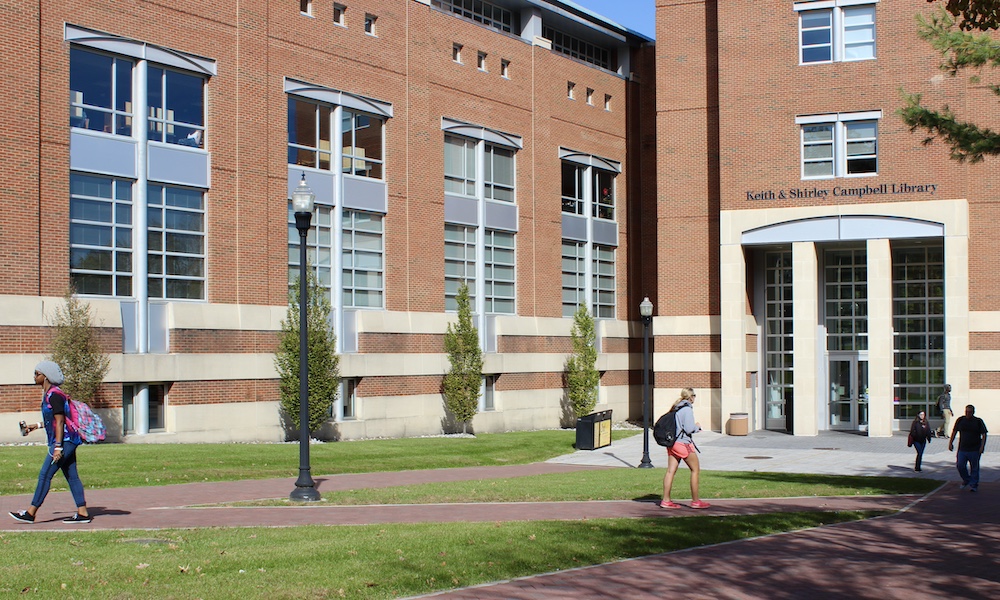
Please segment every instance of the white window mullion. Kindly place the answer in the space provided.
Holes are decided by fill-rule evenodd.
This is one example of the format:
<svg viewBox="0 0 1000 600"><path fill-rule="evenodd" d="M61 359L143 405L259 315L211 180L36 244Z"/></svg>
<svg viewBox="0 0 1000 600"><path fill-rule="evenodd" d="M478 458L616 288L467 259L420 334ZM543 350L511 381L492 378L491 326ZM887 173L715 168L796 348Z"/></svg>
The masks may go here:
<svg viewBox="0 0 1000 600"><path fill-rule="evenodd" d="M331 114L332 123L330 124L332 153L331 167L334 178L333 197L331 265L332 270L331 313L336 336L336 352L343 352L344 311L343 300L343 192L344 188L343 159L343 106L335 105Z"/></svg>

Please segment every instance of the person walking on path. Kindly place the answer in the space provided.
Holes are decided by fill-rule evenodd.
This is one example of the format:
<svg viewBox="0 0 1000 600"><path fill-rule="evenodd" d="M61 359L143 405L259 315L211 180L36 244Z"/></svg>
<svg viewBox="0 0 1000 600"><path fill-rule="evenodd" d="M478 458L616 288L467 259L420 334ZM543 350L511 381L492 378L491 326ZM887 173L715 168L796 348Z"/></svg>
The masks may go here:
<svg viewBox="0 0 1000 600"><path fill-rule="evenodd" d="M922 457L926 446L930 442L934 435L927 420L925 411L920 411L913 421L911 425L909 436L910 441L916 452L914 471L921 472Z"/></svg>
<svg viewBox="0 0 1000 600"><path fill-rule="evenodd" d="M683 388L680 392L680 396L671 409L676 411L676 419L677 437L675 442L668 450L668 465L663 484L663 495L659 507L667 509L674 509L681 508L680 504L674 503L671 499L671 490L674 478L681 459L686 463L690 471L691 502L690 507L694 509L706 509L711 505L701 500L699 496L699 487L700 465L692 435L701 430L700 425L694 421L693 404L696 398L693 388Z"/></svg>
<svg viewBox="0 0 1000 600"><path fill-rule="evenodd" d="M938 435L943 438L949 437L952 427L952 423L954 416L951 406L951 394L952 386L949 384L945 384L942 394L938 396L937 405L944 418L944 422L938 431Z"/></svg>
<svg viewBox="0 0 1000 600"><path fill-rule="evenodd" d="M41 404L42 422L27 426L27 430L32 431L44 427L46 431L48 451L40 470L34 496L28 509L9 513L15 520L26 523L33 523L38 509L44 501L51 487L51 481L57 471L61 470L68 483L73 498L77 507L77 513L73 516L62 520L66 523L87 523L91 522L85 499L83 485L78 475L76 450L82 443L79 434L66 426L66 416L69 410L68 398L57 386L63 383L64 379L59 365L51 361L42 361L35 367L34 380L37 385L42 385L43 397Z"/></svg>
<svg viewBox="0 0 1000 600"><path fill-rule="evenodd" d="M961 489L969 488L971 492L978 492L980 460L985 448L988 431L982 419L974 416L975 409L973 405L966 405L965 414L956 421L949 443L949 451L953 450L954 440L957 434L960 435L959 446L957 453L957 469L963 481Z"/></svg>

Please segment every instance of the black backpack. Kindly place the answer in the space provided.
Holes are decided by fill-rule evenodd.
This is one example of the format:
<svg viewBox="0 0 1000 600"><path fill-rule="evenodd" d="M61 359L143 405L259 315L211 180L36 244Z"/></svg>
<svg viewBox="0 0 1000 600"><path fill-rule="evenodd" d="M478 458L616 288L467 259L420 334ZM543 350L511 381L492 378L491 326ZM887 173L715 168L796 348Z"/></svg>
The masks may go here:
<svg viewBox="0 0 1000 600"><path fill-rule="evenodd" d="M665 447L669 449L673 446L677 438L676 409L671 409L657 420L653 428L653 436L657 444Z"/></svg>

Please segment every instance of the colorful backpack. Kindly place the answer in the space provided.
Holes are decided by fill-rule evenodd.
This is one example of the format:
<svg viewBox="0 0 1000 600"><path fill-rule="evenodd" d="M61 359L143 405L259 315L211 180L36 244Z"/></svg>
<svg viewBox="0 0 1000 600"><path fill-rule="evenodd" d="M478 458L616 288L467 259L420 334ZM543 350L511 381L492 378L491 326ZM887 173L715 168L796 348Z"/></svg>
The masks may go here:
<svg viewBox="0 0 1000 600"><path fill-rule="evenodd" d="M106 429L101 419L90 407L87 403L71 399L63 390L58 390L67 400L66 424L68 429L78 433L84 443L96 443L106 439ZM50 395L52 390L59 388L54 387L49 390Z"/></svg>

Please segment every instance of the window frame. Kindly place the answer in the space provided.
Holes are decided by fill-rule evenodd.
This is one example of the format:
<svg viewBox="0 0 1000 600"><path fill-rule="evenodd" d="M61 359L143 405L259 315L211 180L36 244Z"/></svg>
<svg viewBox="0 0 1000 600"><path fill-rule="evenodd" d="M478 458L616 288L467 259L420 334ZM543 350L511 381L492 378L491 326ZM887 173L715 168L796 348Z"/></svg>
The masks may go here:
<svg viewBox="0 0 1000 600"><path fill-rule="evenodd" d="M134 82L134 71L136 64L132 58L112 53L98 51L88 47L73 44L70 48L70 104L70 127L102 132L123 137L132 137L133 113L135 102L133 86ZM73 74L79 70L73 68L74 57L87 54L111 60L109 78L107 82L110 88L110 107L87 103L82 90L73 90ZM119 79L123 70L129 74L128 83L119 85ZM103 124L91 116L97 114L104 115ZM119 68L119 63L126 65L124 69ZM124 93L126 98L118 97Z"/></svg>
<svg viewBox="0 0 1000 600"><path fill-rule="evenodd" d="M853 62L877 59L877 36L876 7L880 0L817 0L819 1L796 2L792 9L797 12L798 58L800 65L830 64L837 62ZM829 26L804 28L803 21L808 17L820 13L829 13ZM808 33L817 31L829 28L828 42L823 43L805 44L805 38ZM806 52L813 48L829 46L829 58L820 60L806 60ZM848 57L850 47L864 47L871 46L870 56ZM848 26L847 19L862 12L872 15L867 22ZM852 41L848 39L851 31L867 31L872 33L863 41Z"/></svg>
<svg viewBox="0 0 1000 600"><path fill-rule="evenodd" d="M478 252L476 236L477 228L473 226L445 222L444 226L445 302L445 312L456 312L458 291L463 281L467 284L469 291L470 304L475 307L476 293L476 275ZM449 248L456 249L462 249L462 253L455 253L449 257ZM449 265L460 268L449 274Z"/></svg>
<svg viewBox="0 0 1000 600"><path fill-rule="evenodd" d="M878 149L879 127L882 116L882 110L860 112L797 116L795 122L799 125L800 173L802 180L867 177L877 176L879 172ZM831 162L831 173L818 175L807 174L807 165L822 162ZM807 140L807 134L810 129L818 131L822 128L827 128L832 132L829 140ZM851 138L849 134L852 129L857 129L874 123L874 136ZM862 154L849 154L850 144L872 144L874 151ZM857 163L861 161L873 161L874 169L851 172L852 162ZM809 153L806 148L816 148L822 146L830 146L830 157L817 155L815 151Z"/></svg>
<svg viewBox="0 0 1000 600"><path fill-rule="evenodd" d="M81 296L120 298L134 298L135 284L135 236L133 182L125 179L86 173L70 172L69 263L70 279ZM110 252L110 264L108 269L90 269L74 267L74 255L80 252L88 254L92 252ZM109 181L111 195L107 197L74 192L75 182L81 179ZM74 216L78 211L79 203L108 204L110 209L110 220L88 219ZM106 228L110 229L108 244L86 243L74 240L80 229ZM111 288L108 294L91 291L90 286L80 284L80 277L109 277ZM127 270L120 267L127 262ZM118 289L127 284L127 290Z"/></svg>
<svg viewBox="0 0 1000 600"><path fill-rule="evenodd" d="M207 277L207 249L205 192L200 189L150 182L147 187L147 225L145 234L149 241L147 245L147 292L149 298L169 300L191 300L204 301L207 297L206 285ZM168 204L169 193L171 189L194 193L200 196L200 208L195 208ZM168 249L171 236L176 237L182 236L200 239L200 252L189 252ZM180 282L200 282L200 297L168 295L170 284ZM168 272L171 259L192 261L200 264L200 275L186 275ZM168 226L172 212L175 217L195 215L199 217L201 228L197 230ZM161 210L163 218L159 226L152 225L150 218L155 210ZM152 242L154 233L162 233L162 243L159 249L154 250ZM159 273L153 271L154 261L152 257L161 257ZM153 201L155 187L162 190L159 203ZM154 280L160 280L160 294L154 294Z"/></svg>
<svg viewBox="0 0 1000 600"><path fill-rule="evenodd" d="M162 65L148 65L146 104L149 113L147 131L147 139L151 141L184 146L203 147L206 127L206 92L207 78L198 74ZM171 73L183 77L189 77L200 81L200 123L193 123L185 121L180 121L174 118L177 109L168 105L168 101L171 97L168 86L169 77ZM160 84L160 96L163 102L163 107L154 106L150 99L154 96L148 92L154 81L153 71L161 71ZM158 125L162 133L157 136L153 136L153 129ZM157 110L162 110L162 117L158 117L153 114Z"/></svg>
<svg viewBox="0 0 1000 600"><path fill-rule="evenodd" d="M342 280L341 286L342 302L343 308L380 310L384 308L385 286L385 247L384 216L380 213L357 210L342 208L341 264ZM359 236L366 236L370 238L378 238L379 246L378 251L360 247L355 243ZM357 284L358 273L363 273L368 277L377 277L378 286L362 285ZM378 267L359 266L358 256L377 257ZM378 229L358 227L358 217L367 215L370 223L378 223ZM374 296L378 299L377 304L360 304L356 302L358 294L363 294L367 297Z"/></svg>
<svg viewBox="0 0 1000 600"><path fill-rule="evenodd" d="M516 315L516 263L517 256L516 245L517 237L514 232L492 229L487 228L484 232L485 236L483 253L484 271L484 296L485 304L484 313L491 314ZM509 239L509 245L497 244L498 238ZM504 294L499 291L509 285L509 294ZM499 310L498 306L509 305L509 310ZM509 255L509 261L504 261L499 258L505 255ZM508 278L502 275L509 272Z"/></svg>

